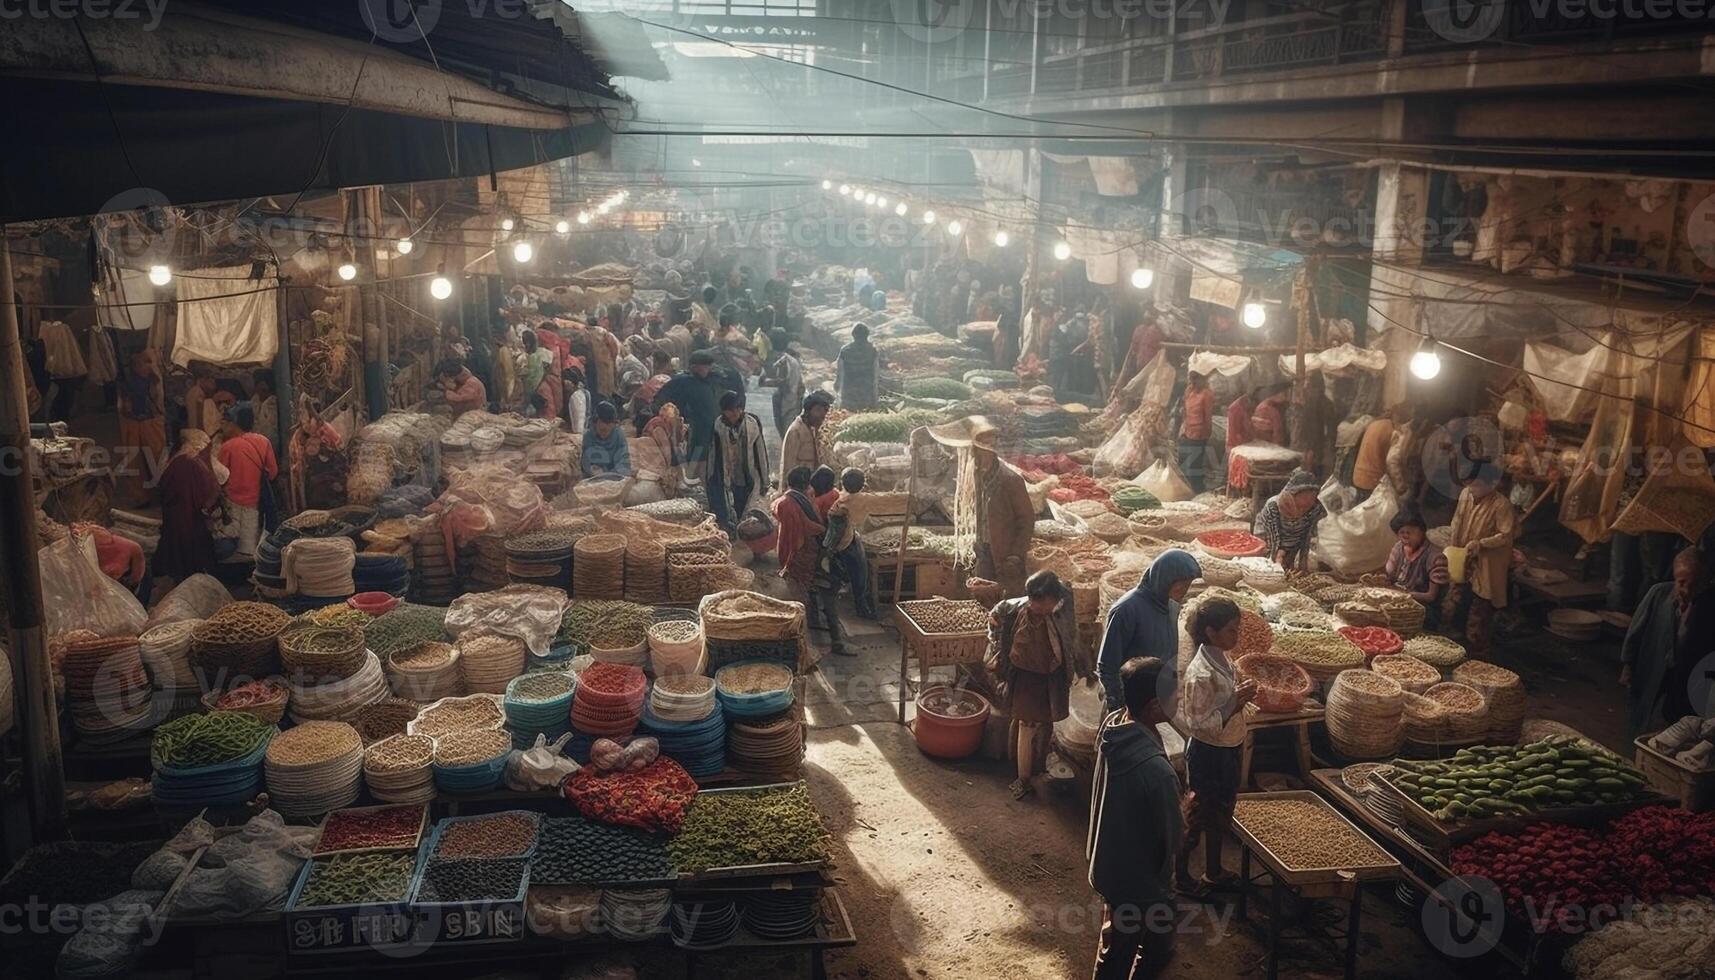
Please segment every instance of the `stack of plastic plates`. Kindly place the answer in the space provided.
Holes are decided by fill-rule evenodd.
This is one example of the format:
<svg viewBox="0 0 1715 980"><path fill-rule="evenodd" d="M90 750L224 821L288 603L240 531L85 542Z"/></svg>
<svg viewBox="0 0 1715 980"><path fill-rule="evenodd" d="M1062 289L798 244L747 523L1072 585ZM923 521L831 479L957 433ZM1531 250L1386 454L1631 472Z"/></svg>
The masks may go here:
<svg viewBox="0 0 1715 980"><path fill-rule="evenodd" d="M66 645L62 665L66 686L66 700L73 723L84 739L91 741L117 741L149 727L151 720L152 694L136 636L122 636L75 641Z"/></svg>
<svg viewBox="0 0 1715 980"><path fill-rule="evenodd" d="M356 555L353 576L356 592L379 592L397 596L405 595L410 583L410 574L403 556L365 553Z"/></svg>
<svg viewBox="0 0 1715 980"><path fill-rule="evenodd" d="M744 660L722 667L715 675L716 688L723 710L731 718L763 718L780 714L793 704L793 671L779 662L764 660Z"/></svg>
<svg viewBox="0 0 1715 980"><path fill-rule="evenodd" d="M508 686L503 704L507 727L512 733L515 746L525 748L533 745L537 734L546 735L550 741L570 730L570 710L576 682L567 672L541 671L517 677Z"/></svg>
<svg viewBox="0 0 1715 980"><path fill-rule="evenodd" d="M655 736L659 740L661 753L675 760L694 778L701 779L718 775L724 770L726 762L726 723L717 703L714 711L701 720L688 722L663 721L653 713L653 706L646 710L638 730L640 734Z"/></svg>
<svg viewBox="0 0 1715 980"><path fill-rule="evenodd" d="M614 664L594 663L579 675L571 712L571 719L574 730L585 736L620 738L632 734L641 718L648 685L642 669Z"/></svg>
<svg viewBox="0 0 1715 980"><path fill-rule="evenodd" d="M273 739L266 751L264 769L272 807L285 816L314 816L349 805L356 800L362 787L363 749L361 738L353 727L342 722L313 721L294 726Z"/></svg>
<svg viewBox="0 0 1715 980"><path fill-rule="evenodd" d="M743 917L745 927L761 938L776 940L796 939L812 931L820 919L816 890L794 890L756 893L747 900Z"/></svg>
<svg viewBox="0 0 1715 980"><path fill-rule="evenodd" d="M435 786L448 793L480 793L500 786L506 762L513 748L512 736L503 730L486 729L459 731L436 738L433 767Z"/></svg>
<svg viewBox="0 0 1715 980"><path fill-rule="evenodd" d="M365 750L363 775L369 791L376 800L386 803L411 803L432 801L436 795L432 769L434 740L427 736L415 735L395 735L372 744Z"/></svg>
<svg viewBox="0 0 1715 980"><path fill-rule="evenodd" d="M651 688L650 713L660 721L677 723L701 721L720 709L713 679L700 675L659 677Z"/></svg>
<svg viewBox="0 0 1715 980"><path fill-rule="evenodd" d="M772 777L784 780L797 778L803 759L802 726L795 718L782 717L770 722L735 722L727 735L727 757L732 766L753 776Z"/></svg>
<svg viewBox="0 0 1715 980"><path fill-rule="evenodd" d="M671 893L668 889L624 890L611 889L604 892L601 901L601 918L611 936L622 941L646 941L658 935L672 905Z"/></svg>
<svg viewBox="0 0 1715 980"><path fill-rule="evenodd" d="M725 945L735 937L739 929L740 921L736 905L733 901L681 902L673 904L669 922L670 935L675 945L687 949L711 949Z"/></svg>

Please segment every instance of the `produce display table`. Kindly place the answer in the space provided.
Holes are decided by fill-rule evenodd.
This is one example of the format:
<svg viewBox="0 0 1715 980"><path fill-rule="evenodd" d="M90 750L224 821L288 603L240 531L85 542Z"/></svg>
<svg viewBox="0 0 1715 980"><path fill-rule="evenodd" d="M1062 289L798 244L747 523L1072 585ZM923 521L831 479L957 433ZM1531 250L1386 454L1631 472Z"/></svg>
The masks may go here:
<svg viewBox="0 0 1715 980"><path fill-rule="evenodd" d="M1309 730L1311 723L1321 723L1325 716L1325 708L1319 704L1308 704L1295 712L1264 712L1251 705L1246 706L1246 734L1241 756L1240 787L1249 786L1256 731L1268 729L1287 729L1293 742L1300 775L1307 777L1314 767Z"/></svg>
<svg viewBox="0 0 1715 980"><path fill-rule="evenodd" d="M1514 815L1438 820L1408 795L1397 788L1384 776L1377 776L1370 779L1377 792L1388 794L1396 799L1402 810L1406 823L1437 852L1446 855L1459 845L1492 832L1516 832L1536 823L1556 823L1590 827L1602 825L1642 807L1657 805L1677 805L1677 801L1652 791L1641 793L1636 798L1620 802L1578 806L1548 807Z"/></svg>
<svg viewBox="0 0 1715 980"><path fill-rule="evenodd" d="M1360 887L1364 882L1393 880L1401 870L1398 862L1383 852L1375 863L1336 868L1296 868L1288 856L1278 854L1257 837L1262 828L1247 827L1240 813L1234 820L1234 830L1242 845L1240 890L1236 909L1241 919L1247 919L1249 892L1266 875L1269 881L1267 980L1277 979L1280 941L1285 930L1284 895L1289 892L1302 904L1333 900L1347 903L1346 928L1331 933L1332 938L1344 941L1344 976L1349 980L1357 977L1357 945L1360 934L1362 904ZM1240 800L1313 802L1355 835L1374 845L1365 834L1315 794L1305 790L1276 793L1240 794ZM1263 866L1262 874L1252 875L1253 858Z"/></svg>

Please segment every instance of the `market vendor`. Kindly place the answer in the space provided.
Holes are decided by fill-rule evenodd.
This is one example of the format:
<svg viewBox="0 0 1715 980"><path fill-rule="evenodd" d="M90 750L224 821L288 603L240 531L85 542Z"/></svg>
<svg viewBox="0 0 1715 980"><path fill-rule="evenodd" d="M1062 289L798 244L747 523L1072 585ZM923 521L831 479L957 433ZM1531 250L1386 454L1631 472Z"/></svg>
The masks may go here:
<svg viewBox="0 0 1715 980"><path fill-rule="evenodd" d="M1036 508L1032 503L1023 477L999 458L996 451L997 430L983 416L970 416L919 432L958 453L954 497L955 561L974 565L976 575L998 583L1007 597L1022 596L1025 582L1025 558L1035 531ZM969 527L969 539L956 529ZM914 451L918 437L913 433Z"/></svg>
<svg viewBox="0 0 1715 980"><path fill-rule="evenodd" d="M610 402L602 401L596 404L591 428L584 433L580 463L581 471L585 478L609 474L628 477L633 473L627 440L618 423L617 411Z"/></svg>
<svg viewBox="0 0 1715 980"><path fill-rule="evenodd" d="M1366 425L1359 441L1353 466L1352 483L1357 492L1357 500L1361 502L1369 497L1388 474L1388 454L1395 432L1395 416L1404 414L1400 409L1382 412ZM1403 421L1409 422L1408 415Z"/></svg>
<svg viewBox="0 0 1715 980"><path fill-rule="evenodd" d="M1124 710L1111 710L1101 726L1094 769L1088 842L1088 882L1103 899L1105 915L1093 980L1128 980L1160 976L1172 958L1177 906L1172 890L1171 869L1185 831L1177 775L1168 759L1157 726L1170 721L1177 707L1172 669L1157 658L1140 656L1127 660L1119 670Z"/></svg>
<svg viewBox="0 0 1715 980"><path fill-rule="evenodd" d="M1115 386L1116 391L1125 388L1134 377L1150 363L1161 349L1165 339L1159 325L1159 311L1150 309L1145 312L1133 331L1126 355L1121 364Z"/></svg>
<svg viewBox="0 0 1715 980"><path fill-rule="evenodd" d="M1715 588L1706 559L1695 548L1687 547L1678 553L1672 563L1673 580L1652 586L1636 610L1621 648L1622 666L1619 680L1628 690L1628 739L1656 731L1706 706L1691 704L1690 691L1693 670L1715 651Z"/></svg>
<svg viewBox="0 0 1715 980"><path fill-rule="evenodd" d="M1180 605L1194 580L1202 576L1201 566L1190 552L1176 548L1164 551L1151 562L1138 584L1115 601L1107 613L1098 660L1099 675L1103 685L1107 710L1116 710L1124 704L1124 693L1120 681L1120 668L1127 660L1142 656L1158 658L1166 664L1171 676L1176 676Z"/></svg>
<svg viewBox="0 0 1715 980"><path fill-rule="evenodd" d="M785 476L800 465L813 470L824 464L821 437L821 427L833 402L832 396L823 391L813 391L803 398L801 415L787 428L782 441L782 453L780 471L780 486L785 487Z"/></svg>
<svg viewBox="0 0 1715 980"><path fill-rule="evenodd" d="M1213 401L1214 396L1206 375L1190 370L1187 376L1187 385L1183 398L1183 419L1178 439L1179 466L1187 481L1196 492L1201 493L1205 488L1205 475L1208 447L1212 433Z"/></svg>
<svg viewBox="0 0 1715 980"><path fill-rule="evenodd" d="M1459 495L1449 532L1449 547L1465 549L1462 580L1454 586L1449 601L1447 621L1456 634L1464 629L1468 653L1475 658L1488 653L1494 613L1507 604L1509 572L1517 523L1513 506L1506 496L1496 491L1501 474L1490 459L1472 459L1473 469Z"/></svg>
<svg viewBox="0 0 1715 980"><path fill-rule="evenodd" d="M765 441L761 421L756 415L745 411L738 394L726 391L721 397L719 418L716 423L707 483L707 497L711 510L722 528L731 533L754 503L760 503L766 492L768 468Z"/></svg>
<svg viewBox="0 0 1715 980"><path fill-rule="evenodd" d="M1282 490L1263 504L1253 523L1253 532L1266 542L1268 555L1284 569L1308 570L1310 545L1318 524L1328 514L1318 498L1319 482L1315 475L1304 469L1297 469L1291 474Z"/></svg>
<svg viewBox="0 0 1715 980"><path fill-rule="evenodd" d="M774 386L773 402L774 416L778 435L784 436L793 418L790 408L800 406L804 393L803 368L797 345L790 342L784 330L776 330L771 343L776 356L765 369L763 382Z"/></svg>
<svg viewBox="0 0 1715 980"><path fill-rule="evenodd" d="M870 331L867 325L860 322L853 327L851 342L842 347L836 359L836 390L843 408L856 412L874 409L877 402L877 387L880 368L878 351L868 340Z"/></svg>
<svg viewBox="0 0 1715 980"><path fill-rule="evenodd" d="M1424 629L1432 632L1439 626L1441 606L1449 586L1448 564L1442 550L1427 539L1427 523L1414 505L1402 508L1389 523L1397 538L1383 567L1388 584L1407 593L1425 607Z"/></svg>
<svg viewBox="0 0 1715 980"><path fill-rule="evenodd" d="M75 522L72 526L76 532L92 536L99 566L104 574L133 593L146 608L152 591L152 580L147 570L147 560L139 543L117 534L102 526L87 522Z"/></svg>
<svg viewBox="0 0 1715 980"><path fill-rule="evenodd" d="M1282 386L1257 402L1250 420L1251 440L1283 445L1288 444L1288 433L1285 423L1283 408L1289 394L1286 386Z"/></svg>
<svg viewBox="0 0 1715 980"><path fill-rule="evenodd" d="M670 403L676 407L689 431L686 458L694 478L700 478L711 450L715 420L718 415L721 389L719 381L712 374L715 362L713 355L702 349L690 354L690 369L674 376L659 389L652 403L658 415L662 405Z"/></svg>
<svg viewBox="0 0 1715 980"><path fill-rule="evenodd" d="M178 582L193 574L212 572L216 560L214 540L209 527L209 516L219 503L221 490L208 461L210 438L201 429L188 428L180 432L178 449L166 465L159 483L162 510L160 540L154 557L156 572Z"/></svg>
<svg viewBox="0 0 1715 980"><path fill-rule="evenodd" d="M1014 749L1017 777L1009 789L1016 800L1035 793L1033 781L1045 752L1052 724L1068 717L1071 682L1093 673L1085 647L1078 642L1072 593L1052 570L1036 571L1024 584L1023 597L1004 599L991 610L985 667L999 679L1000 709L1014 724Z"/></svg>
<svg viewBox="0 0 1715 980"><path fill-rule="evenodd" d="M444 393L445 400L455 417L469 411L486 409L487 403L486 386L465 365L461 360L454 358L445 358L437 365L435 374L437 383Z"/></svg>

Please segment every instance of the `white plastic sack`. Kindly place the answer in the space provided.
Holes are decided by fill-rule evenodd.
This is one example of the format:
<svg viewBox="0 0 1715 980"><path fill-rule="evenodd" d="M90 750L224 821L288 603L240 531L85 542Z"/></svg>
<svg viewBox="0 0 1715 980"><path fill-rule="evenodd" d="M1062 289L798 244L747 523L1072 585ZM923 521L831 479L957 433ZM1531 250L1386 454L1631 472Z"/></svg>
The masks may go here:
<svg viewBox="0 0 1715 980"><path fill-rule="evenodd" d="M1191 500L1194 495L1193 489L1183 477L1174 463L1166 459L1158 459L1131 482L1145 489L1162 502L1175 502Z"/></svg>
<svg viewBox="0 0 1715 980"><path fill-rule="evenodd" d="M1369 498L1341 514L1331 514L1319 523L1311 554L1313 558L1346 575L1357 575L1379 570L1383 567L1397 537L1388 525L1399 510L1397 495L1389 484L1384 480Z"/></svg>
<svg viewBox="0 0 1715 980"><path fill-rule="evenodd" d="M64 538L39 550L39 564L47 628L49 635L82 629L90 630L102 637L138 635L148 618L143 606L131 592L102 572L93 554L90 537L73 531Z"/></svg>
<svg viewBox="0 0 1715 980"><path fill-rule="evenodd" d="M99 903L105 915L95 916L93 907L85 911L89 919L61 950L55 965L55 976L62 978L100 978L129 975L146 943L159 939L158 924L151 921L155 907L164 896L161 890L127 890Z"/></svg>
<svg viewBox="0 0 1715 980"><path fill-rule="evenodd" d="M234 600L228 588L217 579L205 573L195 573L183 580L158 601L150 612L145 629L175 622L206 619Z"/></svg>
<svg viewBox="0 0 1715 980"><path fill-rule="evenodd" d="M521 639L533 654L540 657L548 653L569 599L563 590L530 585L513 584L492 592L467 594L453 601L446 614L443 628L456 639L468 634L491 633Z"/></svg>
<svg viewBox="0 0 1715 980"><path fill-rule="evenodd" d="M503 781L509 789L520 792L531 792L555 789L580 768L576 761L562 754L562 749L571 736L568 732L549 744L544 734L538 734L532 748L511 752L505 766Z"/></svg>
<svg viewBox="0 0 1715 980"><path fill-rule="evenodd" d="M210 845L198 866L183 883L168 913L176 918L207 918L219 921L232 921L283 908L291 887L320 832L317 826L287 826L277 811L263 810L238 830Z"/></svg>
<svg viewBox="0 0 1715 980"><path fill-rule="evenodd" d="M1337 477L1330 476L1318 492L1318 498L1329 514L1339 514L1349 509L1356 501L1356 490L1342 484Z"/></svg>

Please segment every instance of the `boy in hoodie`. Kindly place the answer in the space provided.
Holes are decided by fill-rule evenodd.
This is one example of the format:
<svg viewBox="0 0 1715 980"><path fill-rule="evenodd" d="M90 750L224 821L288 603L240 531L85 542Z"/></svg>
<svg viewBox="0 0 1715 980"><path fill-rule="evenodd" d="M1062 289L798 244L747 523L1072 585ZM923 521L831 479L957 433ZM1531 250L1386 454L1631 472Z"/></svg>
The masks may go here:
<svg viewBox="0 0 1715 980"><path fill-rule="evenodd" d="M1122 664L1137 656L1155 657L1164 661L1169 677L1176 677L1180 606L1193 580L1201 576L1201 567L1193 555L1181 549L1168 549L1153 561L1138 584L1114 603L1108 612L1098 657L1098 672L1104 688L1107 711L1114 711L1124 706L1120 673Z"/></svg>
<svg viewBox="0 0 1715 980"><path fill-rule="evenodd" d="M1118 670L1125 706L1107 715L1099 737L1087 848L1090 885L1104 898L1104 923L1093 980L1136 980L1159 976L1171 958L1176 911L1171 881L1176 853L1184 833L1177 777L1166 755L1155 726L1173 717L1176 699L1172 671L1160 658L1134 656Z"/></svg>

